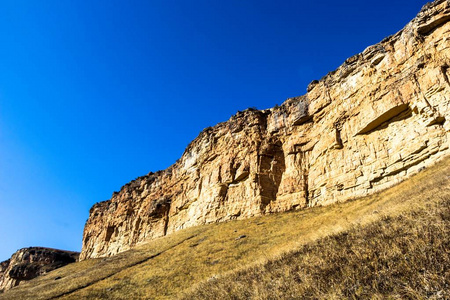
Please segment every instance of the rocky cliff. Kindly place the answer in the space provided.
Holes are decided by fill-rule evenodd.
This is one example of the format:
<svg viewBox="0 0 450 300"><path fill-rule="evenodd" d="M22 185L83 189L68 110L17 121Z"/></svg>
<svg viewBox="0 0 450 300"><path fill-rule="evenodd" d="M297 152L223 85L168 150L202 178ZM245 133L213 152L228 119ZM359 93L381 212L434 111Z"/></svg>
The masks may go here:
<svg viewBox="0 0 450 300"><path fill-rule="evenodd" d="M20 249L14 253L9 260L4 261L0 263L0 293L18 285L22 281L29 280L55 269L76 261L77 261L79 254L78 252L66 251L48 248L34 247Z"/></svg>
<svg viewBox="0 0 450 300"><path fill-rule="evenodd" d="M107 201L95 204L92 208L84 232L81 259L112 255L128 249L134 245L191 226L313 206L328 204L370 194L393 185L449 153L450 109L450 1L438 0L424 6L420 13L403 30L358 54L346 60L344 64L318 81L314 81L308 86L306 95L288 99L282 105L266 110L249 109L237 114L227 121L206 129L189 145L180 159L166 170L148 174L125 185Z"/></svg>

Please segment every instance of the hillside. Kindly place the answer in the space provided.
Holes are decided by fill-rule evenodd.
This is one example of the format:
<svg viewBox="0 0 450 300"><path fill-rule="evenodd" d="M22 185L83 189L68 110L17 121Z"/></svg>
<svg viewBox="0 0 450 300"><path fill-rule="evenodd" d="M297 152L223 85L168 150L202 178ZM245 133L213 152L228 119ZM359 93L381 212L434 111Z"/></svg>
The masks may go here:
<svg viewBox="0 0 450 300"><path fill-rule="evenodd" d="M450 159L448 158L389 189L361 199L293 212L276 214L189 228L152 241L112 257L84 260L55 270L12 289L4 294L0 294L0 299L172 299L182 297L190 298L218 299L229 293L239 299L248 298L252 295L256 298L289 298L291 294L305 291L309 295L344 295L351 296L388 295L415 298L435 295L437 299L446 297L442 288L450 284L449 271L449 234L448 201L450 197ZM271 284L262 289L269 280Z"/></svg>
<svg viewBox="0 0 450 300"><path fill-rule="evenodd" d="M349 230L306 245L277 259L271 260L265 264L247 268L201 284L193 291L186 294L184 299L352 299L356 298L371 299L450 299L450 269L450 198L448 194L436 195L434 201L428 202L424 210L406 211L396 217L384 217L380 220L365 226L358 225Z"/></svg>
<svg viewBox="0 0 450 300"><path fill-rule="evenodd" d="M9 261L1 263L0 282L8 289L29 278L30 269L40 276L0 294L0 299L53 299L112 298L116 299L227 298L286 298L304 295L314 298L371 297L444 297L449 283L448 218L450 159L450 0L437 0L427 4L402 30L348 59L336 70L310 84L305 95L288 99L279 106L264 110L248 109L238 113L226 121L205 129L188 146L180 159L167 169L142 176L126 184L108 200L97 203L91 209L84 229L80 261L49 272L45 264L53 264L50 259L21 254L16 268ZM36 265L25 266L39 260L39 271ZM17 278L14 270L23 270Z"/></svg>
<svg viewBox="0 0 450 300"><path fill-rule="evenodd" d="M13 254L10 259L7 260L0 263L0 293L20 284L21 282L31 279L78 260L79 256L78 252L67 251L41 247L30 247L26 248L20 249Z"/></svg>
<svg viewBox="0 0 450 300"><path fill-rule="evenodd" d="M264 110L248 109L238 113L227 121L205 129L189 144L181 158L168 169L140 177L125 185L108 200L93 205L85 226L80 259L107 257L124 251L146 242L189 227L323 205L372 194L392 186L449 154L450 114L450 28L450 1L437 0L424 6L417 16L400 31L347 60L336 70L310 84L305 95L288 99L279 106Z"/></svg>

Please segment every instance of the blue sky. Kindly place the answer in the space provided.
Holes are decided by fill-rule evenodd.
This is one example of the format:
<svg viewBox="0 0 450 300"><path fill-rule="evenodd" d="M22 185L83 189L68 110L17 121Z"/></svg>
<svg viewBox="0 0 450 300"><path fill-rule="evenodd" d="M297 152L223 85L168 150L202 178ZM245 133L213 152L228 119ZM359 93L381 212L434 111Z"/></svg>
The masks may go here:
<svg viewBox="0 0 450 300"><path fill-rule="evenodd" d="M148 172L166 168L178 159L189 142L204 128L226 120L238 111L250 107L265 109L281 103L287 98L304 94L308 83L335 69L346 59L399 30L418 13L425 1L297 1L291 0L269 1L214 1L208 0L108 1L57 0L40 1L2 0L0 6L0 236L0 260L6 259L20 247L43 246L80 251L84 223L88 217L89 208L96 202L106 200L125 183Z"/></svg>

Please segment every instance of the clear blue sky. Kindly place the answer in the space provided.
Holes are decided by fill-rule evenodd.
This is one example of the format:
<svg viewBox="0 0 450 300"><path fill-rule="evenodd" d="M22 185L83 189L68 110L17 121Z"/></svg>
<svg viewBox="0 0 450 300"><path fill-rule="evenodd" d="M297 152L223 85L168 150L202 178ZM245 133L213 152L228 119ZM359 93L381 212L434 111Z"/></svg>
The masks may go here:
<svg viewBox="0 0 450 300"><path fill-rule="evenodd" d="M213 1L209 0L111 1L53 0L39 1L1 0L0 8L0 260L6 259L20 247L43 246L80 251L83 228L89 209L95 202L106 200L125 183L148 172L166 168L178 159L187 145L204 128L226 120L235 113L248 107L263 109L282 103L286 98L304 94L308 83L335 69L346 59L399 30L415 16L425 1L349 1L239 0Z"/></svg>

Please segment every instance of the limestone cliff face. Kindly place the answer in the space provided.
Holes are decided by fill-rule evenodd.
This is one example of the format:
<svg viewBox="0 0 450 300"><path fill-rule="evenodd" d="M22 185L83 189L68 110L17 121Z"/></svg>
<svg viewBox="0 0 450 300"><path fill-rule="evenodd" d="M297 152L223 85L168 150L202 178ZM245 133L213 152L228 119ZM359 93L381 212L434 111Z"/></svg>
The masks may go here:
<svg viewBox="0 0 450 300"><path fill-rule="evenodd" d="M39 247L22 248L14 253L9 260L4 261L0 263L0 293L18 285L22 281L29 280L55 269L76 261L80 253L76 252L59 250Z"/></svg>
<svg viewBox="0 0 450 300"><path fill-rule="evenodd" d="M426 6L403 30L347 60L337 70L310 84L306 95L286 100L281 106L262 111L250 109L240 112L227 121L206 129L189 145L180 159L166 170L148 174L127 184L109 200L92 206L84 232L81 259L112 255L128 249L134 245L191 226L313 206L322 205L370 194L393 185L449 153L450 109L450 1L438 0Z"/></svg>

